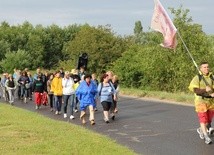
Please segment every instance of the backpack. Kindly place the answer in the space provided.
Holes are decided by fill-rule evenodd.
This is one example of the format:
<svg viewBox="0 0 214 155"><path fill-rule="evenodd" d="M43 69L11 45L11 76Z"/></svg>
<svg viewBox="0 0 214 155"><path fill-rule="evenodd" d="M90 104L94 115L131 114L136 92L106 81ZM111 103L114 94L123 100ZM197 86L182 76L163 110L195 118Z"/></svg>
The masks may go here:
<svg viewBox="0 0 214 155"><path fill-rule="evenodd" d="M101 82L101 88L99 92L99 96L101 96L101 92L103 87L103 82ZM111 82L108 82L110 86L110 87L114 89L114 88Z"/></svg>
<svg viewBox="0 0 214 155"><path fill-rule="evenodd" d="M200 74L198 74L198 78L199 78L199 87L200 87L200 82L202 79L203 78L203 75ZM214 78L213 74L210 74L209 78L210 77L211 80L213 84ZM205 80L204 82L207 84L207 81L204 79ZM205 81L206 81L206 82Z"/></svg>

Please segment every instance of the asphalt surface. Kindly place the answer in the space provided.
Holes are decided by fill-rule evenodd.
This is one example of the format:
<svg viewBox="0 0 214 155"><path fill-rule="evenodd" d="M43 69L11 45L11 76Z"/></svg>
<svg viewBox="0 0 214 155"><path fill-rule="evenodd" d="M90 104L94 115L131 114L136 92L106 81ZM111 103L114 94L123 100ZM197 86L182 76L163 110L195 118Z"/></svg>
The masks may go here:
<svg viewBox="0 0 214 155"><path fill-rule="evenodd" d="M186 106L168 103L161 101L154 101L122 96L118 102L118 106L119 110L114 121L110 120L110 124L106 124L103 120L102 108L101 105L98 105L98 110L95 114L95 119L96 125L91 126L89 122L84 125L85 128L89 129L104 135L108 136L120 144L124 145L133 150L138 154L149 155L214 155L214 144L206 145L204 141L200 139L195 129L198 127L198 122L196 114L193 106ZM79 125L83 126L80 121L79 116L80 113L75 113L75 119L71 120L68 118L64 119L63 114L59 115L55 115L54 112L50 112L49 106L42 106L42 108L38 110L35 110L35 106L32 100L26 104L19 101L17 101L14 106L26 109L60 121L65 121ZM214 137L212 137L213 142L214 141Z"/></svg>

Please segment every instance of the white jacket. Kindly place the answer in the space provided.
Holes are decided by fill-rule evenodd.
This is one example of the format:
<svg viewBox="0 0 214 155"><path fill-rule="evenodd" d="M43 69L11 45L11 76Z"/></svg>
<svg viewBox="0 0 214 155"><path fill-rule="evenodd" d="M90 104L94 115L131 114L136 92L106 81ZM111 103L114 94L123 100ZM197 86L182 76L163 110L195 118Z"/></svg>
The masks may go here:
<svg viewBox="0 0 214 155"><path fill-rule="evenodd" d="M67 80L67 78L63 78L62 81L63 91L63 95L70 95L75 93L74 87L74 83L73 79L69 77Z"/></svg>

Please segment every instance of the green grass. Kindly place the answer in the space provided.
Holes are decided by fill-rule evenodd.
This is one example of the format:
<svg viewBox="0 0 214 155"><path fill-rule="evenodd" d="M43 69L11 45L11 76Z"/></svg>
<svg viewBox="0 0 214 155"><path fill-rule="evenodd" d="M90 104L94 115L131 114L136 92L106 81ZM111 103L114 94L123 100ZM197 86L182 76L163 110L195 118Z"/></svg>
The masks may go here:
<svg viewBox="0 0 214 155"><path fill-rule="evenodd" d="M90 155L131 155L136 154L127 148L120 145L106 136L101 135L93 132L82 127L69 123L57 121L50 119L35 113L18 108L8 105L0 103L0 154L11 155L50 155Z"/></svg>
<svg viewBox="0 0 214 155"><path fill-rule="evenodd" d="M193 104L194 102L194 96L193 94L185 93L173 93L157 91L149 91L137 89L131 88L121 88L120 91L121 94L125 95L129 95L139 97L147 97L163 100L173 101L177 102L181 102L185 104Z"/></svg>

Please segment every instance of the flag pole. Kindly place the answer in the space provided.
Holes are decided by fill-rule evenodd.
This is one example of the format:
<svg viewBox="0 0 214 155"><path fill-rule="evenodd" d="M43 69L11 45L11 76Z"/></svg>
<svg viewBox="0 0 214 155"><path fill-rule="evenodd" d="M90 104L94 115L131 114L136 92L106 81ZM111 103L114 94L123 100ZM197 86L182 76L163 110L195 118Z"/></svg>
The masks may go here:
<svg viewBox="0 0 214 155"><path fill-rule="evenodd" d="M192 55L187 47L180 34L178 30L177 29L177 33L183 44L186 50L193 62L195 66L199 73L200 73L200 71L197 64L196 63Z"/></svg>
<svg viewBox="0 0 214 155"><path fill-rule="evenodd" d="M186 45L180 34L178 30L177 29L177 33L183 44L186 50L193 62L197 70L202 76L202 80L205 82L206 86L209 86L208 82L206 81L203 75L203 74L201 74L202 73L201 72L193 57Z"/></svg>

